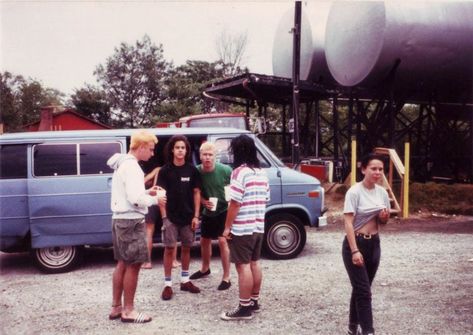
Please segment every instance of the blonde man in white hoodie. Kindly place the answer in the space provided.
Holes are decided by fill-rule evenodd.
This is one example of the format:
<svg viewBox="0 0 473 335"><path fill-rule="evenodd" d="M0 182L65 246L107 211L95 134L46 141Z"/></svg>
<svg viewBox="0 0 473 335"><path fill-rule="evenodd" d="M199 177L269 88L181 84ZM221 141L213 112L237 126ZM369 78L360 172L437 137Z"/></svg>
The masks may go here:
<svg viewBox="0 0 473 335"><path fill-rule="evenodd" d="M155 145L158 141L156 136L147 131L143 130L132 135L129 154L115 154L106 163L115 170L112 179L112 185L111 208L113 213L112 218L112 235L114 255L117 262L113 275L113 294L112 309L108 319L119 319L123 322L143 323L151 321L151 318L143 313L138 313L134 308L134 299L140 270L142 263L149 261L146 240L145 217L148 207L158 203L166 204L166 196L158 196L157 187L146 191L144 185L144 174L138 162L149 160L154 154Z"/></svg>

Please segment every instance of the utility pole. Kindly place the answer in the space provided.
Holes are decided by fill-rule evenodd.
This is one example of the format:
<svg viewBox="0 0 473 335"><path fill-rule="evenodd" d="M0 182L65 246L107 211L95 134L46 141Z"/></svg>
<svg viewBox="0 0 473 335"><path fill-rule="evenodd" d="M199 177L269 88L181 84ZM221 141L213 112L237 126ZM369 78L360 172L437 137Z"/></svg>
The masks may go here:
<svg viewBox="0 0 473 335"><path fill-rule="evenodd" d="M300 157L299 128L299 103L300 93L299 89L300 81L300 57L301 25L301 1L295 1L295 10L293 34L293 68L292 79L293 83L292 106L292 118L293 116L292 124L293 128L292 137L292 163L295 164L299 163Z"/></svg>

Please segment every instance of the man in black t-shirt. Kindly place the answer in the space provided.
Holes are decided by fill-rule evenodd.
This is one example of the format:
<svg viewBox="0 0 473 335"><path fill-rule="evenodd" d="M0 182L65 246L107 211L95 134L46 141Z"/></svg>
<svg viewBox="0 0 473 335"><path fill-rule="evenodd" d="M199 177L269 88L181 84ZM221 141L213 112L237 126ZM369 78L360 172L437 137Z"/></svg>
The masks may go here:
<svg viewBox="0 0 473 335"><path fill-rule="evenodd" d="M199 171L189 162L191 153L189 142L185 136L177 135L171 138L166 146L167 159L168 163L161 168L158 178L157 184L166 190L167 202L165 206L160 206L163 224L162 229L162 240L165 247L164 258L165 286L161 296L163 300L170 300L173 294L172 285L172 271L173 251L179 237L181 242L181 258L182 268L180 290L198 294L201 290L193 284L189 279L190 250L195 238L194 232L198 228L199 222L201 180Z"/></svg>

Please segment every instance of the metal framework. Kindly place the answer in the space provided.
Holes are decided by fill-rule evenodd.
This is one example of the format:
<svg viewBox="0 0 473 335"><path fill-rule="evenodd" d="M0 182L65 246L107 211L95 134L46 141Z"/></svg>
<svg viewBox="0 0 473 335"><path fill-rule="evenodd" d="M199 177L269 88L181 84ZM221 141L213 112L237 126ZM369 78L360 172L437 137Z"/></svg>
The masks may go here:
<svg viewBox="0 0 473 335"><path fill-rule="evenodd" d="M402 157L405 142L410 142L412 150L412 180L423 181L434 179L468 182L473 182L473 106L469 104L462 104L414 103L394 99L388 85L381 89L376 96L366 99L360 98L358 92L336 92L301 80L300 85L300 151L302 158L324 158L334 160L336 176L341 181L346 175L349 168L350 141L353 136L357 139L359 154L364 154L379 146L395 148ZM205 92L216 99L224 99L228 102L234 101L247 106L247 116L253 107L257 108L257 116L268 118L267 110L269 105L280 110L281 130L269 130L262 138L274 143L274 137L279 137L282 149L279 154L284 157L290 157L291 151L289 140L291 136L287 124L292 114L291 107L292 84L290 79L249 73L209 86Z"/></svg>

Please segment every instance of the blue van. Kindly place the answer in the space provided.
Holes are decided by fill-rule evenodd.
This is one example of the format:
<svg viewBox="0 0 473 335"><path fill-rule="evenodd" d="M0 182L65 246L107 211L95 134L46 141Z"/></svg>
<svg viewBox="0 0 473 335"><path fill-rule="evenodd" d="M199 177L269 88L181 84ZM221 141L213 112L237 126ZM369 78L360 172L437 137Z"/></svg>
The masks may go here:
<svg viewBox="0 0 473 335"><path fill-rule="evenodd" d="M56 131L6 134L0 135L0 249L4 252L30 251L38 267L46 273L57 273L69 271L80 262L84 246L111 246L111 218L110 199L112 171L105 163L114 153L127 153L133 129L118 130ZM287 259L295 257L303 250L306 240L305 226L317 226L324 207L324 190L317 179L286 167L261 141L248 131L229 128L154 128L149 130L156 134L159 140L154 157L142 165L145 171L164 164L164 146L171 136L179 133L186 136L191 144L194 164L200 164L198 150L203 141L215 142L217 149L217 158L221 163L232 164L228 146L233 138L243 133L255 138L260 165L266 169L270 181L271 199L267 207L264 251L267 257L275 259ZM160 229L156 229L155 242L160 242Z"/></svg>

